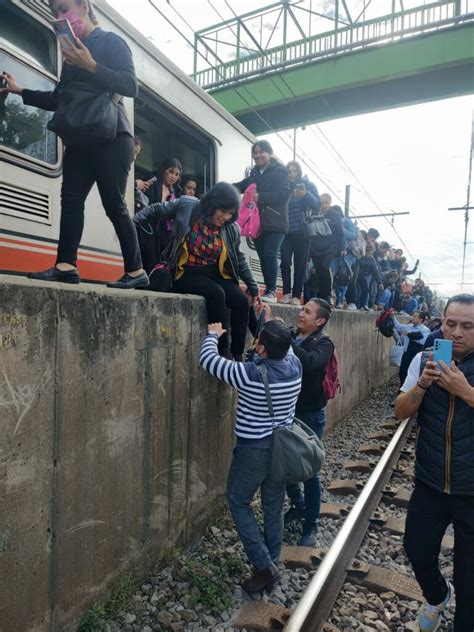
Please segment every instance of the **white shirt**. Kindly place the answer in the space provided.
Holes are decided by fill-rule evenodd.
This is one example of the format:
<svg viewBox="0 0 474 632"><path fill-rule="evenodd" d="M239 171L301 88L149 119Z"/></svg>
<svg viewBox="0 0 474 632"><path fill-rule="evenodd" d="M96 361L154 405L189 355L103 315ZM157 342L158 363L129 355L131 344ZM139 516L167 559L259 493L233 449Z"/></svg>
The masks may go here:
<svg viewBox="0 0 474 632"><path fill-rule="evenodd" d="M403 392L407 392L411 390L416 384L420 376L421 360L422 352L419 352L413 359L410 364L408 369L407 376L400 390Z"/></svg>

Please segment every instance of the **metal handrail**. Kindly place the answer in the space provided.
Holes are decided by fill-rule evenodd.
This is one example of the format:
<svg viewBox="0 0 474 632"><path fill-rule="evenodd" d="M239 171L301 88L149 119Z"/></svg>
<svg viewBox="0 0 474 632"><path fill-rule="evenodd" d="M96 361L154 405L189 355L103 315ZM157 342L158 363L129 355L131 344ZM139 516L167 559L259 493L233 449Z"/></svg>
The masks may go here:
<svg viewBox="0 0 474 632"><path fill-rule="evenodd" d="M466 12L459 13L459 0L446 0L376 18L363 22L315 35L310 38L298 40L289 44L271 48L262 53L257 53L242 59L238 59L197 72L194 77L201 86L208 89L225 85L269 71L299 64L309 60L335 55L385 42L390 42L406 36L412 37L418 34L457 25L474 19L474 0L466 0Z"/></svg>
<svg viewBox="0 0 474 632"><path fill-rule="evenodd" d="M388 473L396 457L403 446L412 424L410 419L405 419L400 424L353 507L344 522L335 540L325 556L284 629L284 632L300 632L308 630L312 632L318 632L322 625L319 621L316 625L313 618L319 600L327 596L325 592L332 575L340 564L344 562L343 556L347 556L348 544L354 546L354 533L364 527L364 533L370 517L379 501L379 497L385 485ZM330 598L334 601L338 595L331 594ZM321 618L325 621L326 615Z"/></svg>

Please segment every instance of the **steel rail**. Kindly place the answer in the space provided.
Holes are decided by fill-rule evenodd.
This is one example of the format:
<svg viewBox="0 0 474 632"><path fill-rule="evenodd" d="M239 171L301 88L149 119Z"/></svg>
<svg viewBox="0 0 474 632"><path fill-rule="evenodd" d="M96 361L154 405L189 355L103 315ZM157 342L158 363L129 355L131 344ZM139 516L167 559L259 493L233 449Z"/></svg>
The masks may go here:
<svg viewBox="0 0 474 632"><path fill-rule="evenodd" d="M320 632L328 618L347 575L346 569L357 553L368 528L370 519L380 501L383 490L388 482L412 426L412 419L405 419L400 424L340 530L332 545L326 554L293 613L284 628L284 632Z"/></svg>

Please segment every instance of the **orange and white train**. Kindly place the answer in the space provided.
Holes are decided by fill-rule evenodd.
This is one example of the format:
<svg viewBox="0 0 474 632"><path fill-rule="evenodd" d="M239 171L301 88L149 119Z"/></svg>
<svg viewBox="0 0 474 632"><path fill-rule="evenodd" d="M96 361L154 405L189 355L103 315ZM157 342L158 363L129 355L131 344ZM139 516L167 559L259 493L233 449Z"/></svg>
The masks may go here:
<svg viewBox="0 0 474 632"><path fill-rule="evenodd" d="M139 96L134 100L126 100L129 116L143 144L143 150L131 174L127 197L129 209L133 209L133 177L148 178L166 156L178 157L182 163L184 173L196 174L202 192L219 180L235 181L241 179L250 161L250 147L255 137L103 0L97 0L94 4L101 26L106 30L114 31L127 41L133 53L139 85ZM47 268L54 265L59 232L60 198L63 147L60 141L45 128L51 114L23 104L20 97L11 94L0 100L0 272L20 273ZM57 41L50 24L51 18L46 0L1 0L0 69L10 71L24 87L40 90L54 90L61 68L61 57ZM111 224L102 208L95 186L86 203L84 233L78 255L78 265L82 279L102 282L116 279L122 274L123 264L118 242ZM255 251L244 245L252 268L259 277L260 269Z"/></svg>

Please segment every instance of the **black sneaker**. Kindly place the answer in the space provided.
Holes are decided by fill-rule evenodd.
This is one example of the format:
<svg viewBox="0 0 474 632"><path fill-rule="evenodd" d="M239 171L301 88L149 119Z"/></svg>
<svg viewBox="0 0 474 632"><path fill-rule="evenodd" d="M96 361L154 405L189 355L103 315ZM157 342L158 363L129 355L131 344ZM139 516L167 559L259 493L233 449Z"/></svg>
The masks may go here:
<svg viewBox="0 0 474 632"><path fill-rule="evenodd" d="M284 515L284 521L285 527L295 521L299 521L303 519L305 515L305 508L303 507L292 506Z"/></svg>
<svg viewBox="0 0 474 632"><path fill-rule="evenodd" d="M261 571L256 572L248 579L242 582L241 586L246 592L251 593L259 592L272 587L279 581L281 576L276 564L272 564L269 567Z"/></svg>
<svg viewBox="0 0 474 632"><path fill-rule="evenodd" d="M128 274L124 274L120 279L115 282L108 283L107 287L111 288L120 289L125 289L144 288L148 287L149 283L149 279L147 274L144 272L137 277L133 277Z"/></svg>
<svg viewBox="0 0 474 632"><path fill-rule="evenodd" d="M46 271L32 272L27 274L27 278L32 279L53 282L60 282L72 284L76 284L80 283L80 276L77 269L62 271L55 267L45 270Z"/></svg>

